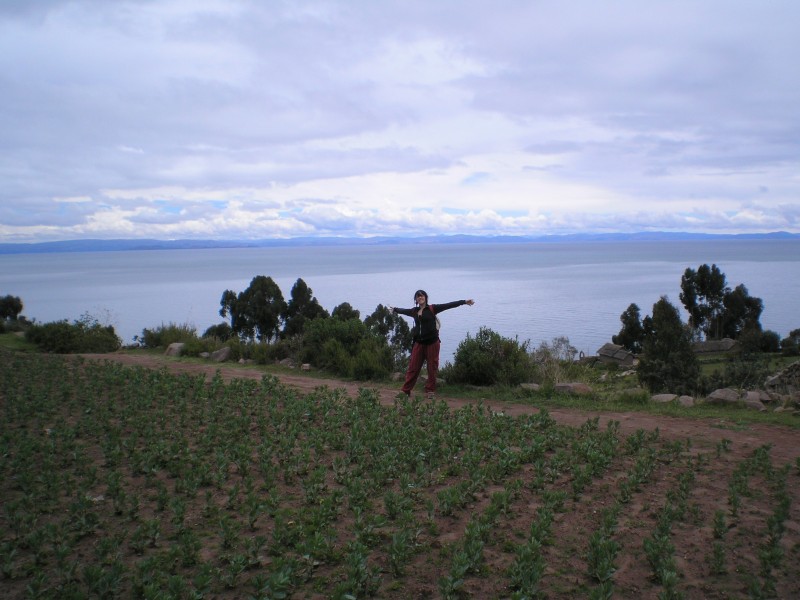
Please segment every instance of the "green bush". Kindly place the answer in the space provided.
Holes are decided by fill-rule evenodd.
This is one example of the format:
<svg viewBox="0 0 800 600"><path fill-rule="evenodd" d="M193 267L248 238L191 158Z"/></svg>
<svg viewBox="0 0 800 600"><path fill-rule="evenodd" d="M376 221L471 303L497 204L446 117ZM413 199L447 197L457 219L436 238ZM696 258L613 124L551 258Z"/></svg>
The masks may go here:
<svg viewBox="0 0 800 600"><path fill-rule="evenodd" d="M449 362L441 371L442 377L452 383L489 386L497 384L514 386L529 380L532 374L532 365L528 351L528 341L521 343L516 339L505 338L487 327L481 327L474 338L469 335L457 347L452 366Z"/></svg>
<svg viewBox="0 0 800 600"><path fill-rule="evenodd" d="M102 353L116 351L121 345L121 341L112 326L103 326L87 314L72 323L65 320L41 324L33 324L26 332L26 339L37 346L41 351L65 354L74 353Z"/></svg>
<svg viewBox="0 0 800 600"><path fill-rule="evenodd" d="M374 333L361 321L355 318L344 320L337 318L328 319L315 319L307 322L302 335L300 356L301 362L311 363L317 367L347 377L351 377L362 380L384 378L392 371L392 352L386 339Z"/></svg>
<svg viewBox="0 0 800 600"><path fill-rule="evenodd" d="M161 326L154 329L143 329L141 337L136 339L146 348L165 348L174 343L185 343L192 342L197 340L197 332L194 326L187 324L180 324L170 323L166 325L162 323Z"/></svg>

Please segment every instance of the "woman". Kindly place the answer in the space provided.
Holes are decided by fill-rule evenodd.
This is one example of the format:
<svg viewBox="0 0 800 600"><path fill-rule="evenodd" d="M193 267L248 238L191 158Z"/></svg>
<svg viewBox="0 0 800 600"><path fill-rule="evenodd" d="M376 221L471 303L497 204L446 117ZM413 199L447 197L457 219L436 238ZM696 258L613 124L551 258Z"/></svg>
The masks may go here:
<svg viewBox="0 0 800 600"><path fill-rule="evenodd" d="M427 363L428 378L424 388L428 398L433 399L436 389L436 378L438 370L440 345L437 314L446 310L467 304L471 307L474 303L473 299L456 301L442 304L428 305L428 294L423 290L417 290L414 295L415 308L403 309L391 307L392 312L414 318L413 337L413 344L409 363L402 392L409 396L420 374L423 362Z"/></svg>

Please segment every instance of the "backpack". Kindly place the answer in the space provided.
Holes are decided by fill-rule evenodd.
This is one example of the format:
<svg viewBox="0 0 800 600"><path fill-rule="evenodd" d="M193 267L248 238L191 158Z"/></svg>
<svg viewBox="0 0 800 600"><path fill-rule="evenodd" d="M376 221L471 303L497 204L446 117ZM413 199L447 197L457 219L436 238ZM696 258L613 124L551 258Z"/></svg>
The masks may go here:
<svg viewBox="0 0 800 600"><path fill-rule="evenodd" d="M434 305L430 304L428 304L428 306L433 314L434 314L436 324L436 328L437 332L440 330L441 326L440 320L436 314L434 307Z"/></svg>

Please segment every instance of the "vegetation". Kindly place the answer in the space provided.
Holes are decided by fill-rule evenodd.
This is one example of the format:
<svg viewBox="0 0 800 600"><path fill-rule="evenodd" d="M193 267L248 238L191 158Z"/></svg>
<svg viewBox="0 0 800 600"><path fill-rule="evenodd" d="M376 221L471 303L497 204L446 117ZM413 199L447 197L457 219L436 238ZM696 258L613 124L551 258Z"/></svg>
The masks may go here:
<svg viewBox="0 0 800 600"><path fill-rule="evenodd" d="M0 451L0 503L3 507L0 553L4 595L10 598L286 598L290 597L403 598L437 594L442 598L693 597L698 591L713 596L791 597L796 594L797 537L791 516L799 493L800 456L772 455L770 446L740 448L728 440L663 438L658 429L624 431L615 420L602 427L596 417L574 426L558 424L545 409L514 417L496 413L478 402L453 411L443 403L400 398L395 406L382 406L368 389L354 396L323 388L302 396L266 375L260 380L193 377L51 355L0 352Z"/></svg>
<svg viewBox="0 0 800 600"><path fill-rule="evenodd" d="M113 326L104 326L88 314L84 314L81 318L70 323L66 320L42 324L31 324L25 334L27 340L35 344L41 351L57 353L98 353L113 352L121 346L121 341L115 332Z"/></svg>

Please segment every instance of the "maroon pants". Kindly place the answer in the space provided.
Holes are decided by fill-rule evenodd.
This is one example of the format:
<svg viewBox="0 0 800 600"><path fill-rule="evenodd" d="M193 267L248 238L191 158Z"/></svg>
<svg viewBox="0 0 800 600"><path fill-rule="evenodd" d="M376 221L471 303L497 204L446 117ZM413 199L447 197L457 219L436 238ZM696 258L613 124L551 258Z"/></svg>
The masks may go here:
<svg viewBox="0 0 800 600"><path fill-rule="evenodd" d="M414 343L412 350L408 368L402 390L405 394L410 395L416 383L421 371L423 363L427 362L427 370L428 378L424 388L426 393L433 393L436 389L436 376L438 371L439 361L439 352L441 343L438 340L431 344L426 344Z"/></svg>

